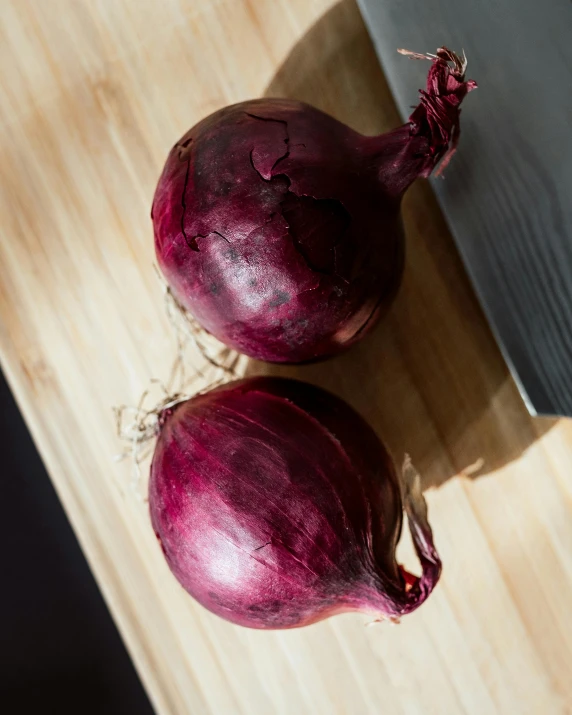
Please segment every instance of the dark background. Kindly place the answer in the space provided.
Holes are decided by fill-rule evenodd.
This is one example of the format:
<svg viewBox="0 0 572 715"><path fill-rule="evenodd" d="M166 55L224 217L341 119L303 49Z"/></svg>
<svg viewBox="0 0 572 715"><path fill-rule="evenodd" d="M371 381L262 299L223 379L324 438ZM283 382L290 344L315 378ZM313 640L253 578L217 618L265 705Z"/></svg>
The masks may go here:
<svg viewBox="0 0 572 715"><path fill-rule="evenodd" d="M35 714L40 715L152 715L153 711L35 448L3 376L0 372L0 710L7 715Z"/></svg>

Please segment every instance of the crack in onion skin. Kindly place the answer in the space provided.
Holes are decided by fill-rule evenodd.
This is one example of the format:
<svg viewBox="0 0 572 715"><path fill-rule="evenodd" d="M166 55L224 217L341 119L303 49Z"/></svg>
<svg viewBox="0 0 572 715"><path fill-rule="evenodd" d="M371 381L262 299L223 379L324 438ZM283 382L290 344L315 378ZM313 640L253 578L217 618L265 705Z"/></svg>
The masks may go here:
<svg viewBox="0 0 572 715"><path fill-rule="evenodd" d="M151 521L169 566L183 587L207 609L234 623L258 629L277 629L303 626L345 611L364 611L379 617L397 618L414 610L426 599L439 578L441 565L427 520L426 506L410 463L405 468L406 483L401 497L400 482L388 453L369 425L341 399L316 387L286 378L260 377L234 381L165 410L160 417L161 427L152 463L149 496ZM423 572L420 578L407 573L395 560L395 551L401 530L404 505Z"/></svg>
<svg viewBox="0 0 572 715"><path fill-rule="evenodd" d="M434 57L420 103L404 126L378 137L365 137L326 114L302 102L283 99L262 99L239 103L215 112L193 127L171 150L156 190L152 212L157 260L176 298L204 328L228 346L251 357L272 362L296 363L316 360L342 351L371 329L389 307L399 287L404 267L404 236L400 213L401 196L417 176L428 176L442 157L447 162L459 139L459 104L475 84L464 80L464 63L453 53L442 47Z"/></svg>

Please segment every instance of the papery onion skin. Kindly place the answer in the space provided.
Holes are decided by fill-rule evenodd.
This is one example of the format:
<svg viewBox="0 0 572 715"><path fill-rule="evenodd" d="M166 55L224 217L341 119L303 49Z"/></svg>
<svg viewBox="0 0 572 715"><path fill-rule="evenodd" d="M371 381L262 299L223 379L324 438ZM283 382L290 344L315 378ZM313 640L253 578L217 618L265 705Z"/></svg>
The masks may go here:
<svg viewBox="0 0 572 715"><path fill-rule="evenodd" d="M418 578L405 573L395 560L395 551L401 528L403 505L399 480L387 451L368 424L342 400L318 388L285 378L259 377L236 381L176 405L161 415L161 428L152 463L149 496L152 524L170 568L184 588L207 609L234 623L258 629L277 629L303 626L341 612L359 610L381 617L399 617L417 608L432 590L439 577L441 566L427 521L423 496L405 489L405 506L424 575Z"/></svg>
<svg viewBox="0 0 572 715"><path fill-rule="evenodd" d="M403 127L377 137L365 137L326 114L302 102L283 99L262 99L234 104L207 117L184 135L171 151L156 190L152 211L157 261L177 300L204 328L228 346L254 358L274 362L296 363L316 360L342 351L368 332L393 301L401 280L404 263L404 236L400 213L401 197L417 176L428 176L443 156L447 162L459 138L459 104L476 83L464 80L464 63L453 53L443 48L434 56L420 104Z"/></svg>

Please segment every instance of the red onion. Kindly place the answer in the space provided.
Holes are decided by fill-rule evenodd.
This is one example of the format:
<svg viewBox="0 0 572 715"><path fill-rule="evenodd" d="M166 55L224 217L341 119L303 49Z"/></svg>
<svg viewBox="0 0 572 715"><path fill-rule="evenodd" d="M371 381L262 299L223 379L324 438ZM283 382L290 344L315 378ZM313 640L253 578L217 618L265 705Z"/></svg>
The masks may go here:
<svg viewBox="0 0 572 715"><path fill-rule="evenodd" d="M444 47L432 59L426 91L422 91L420 103L404 126L378 137L365 137L310 105L286 99L264 99L242 102L213 113L190 130L171 150L156 190L152 212L157 260L176 298L207 330L230 347L255 358L277 362L304 362L339 352L365 334L388 307L397 292L404 264L404 239L400 213L400 199L416 177L427 177L442 157L447 163L459 139L459 104L476 83L463 80L466 62Z"/></svg>
<svg viewBox="0 0 572 715"><path fill-rule="evenodd" d="M395 552L401 529L403 506L399 480L387 451L368 424L342 400L318 388L291 379L260 377L235 381L165 410L160 417L160 432L152 463L149 496L152 523L170 568L185 589L206 608L231 622L255 628L274 629L302 626L344 611L362 611L393 619L416 609L427 597L440 577L441 563L434 546L425 503L412 466L406 467L403 499L413 540L424 573L419 577L412 576L396 563Z"/></svg>

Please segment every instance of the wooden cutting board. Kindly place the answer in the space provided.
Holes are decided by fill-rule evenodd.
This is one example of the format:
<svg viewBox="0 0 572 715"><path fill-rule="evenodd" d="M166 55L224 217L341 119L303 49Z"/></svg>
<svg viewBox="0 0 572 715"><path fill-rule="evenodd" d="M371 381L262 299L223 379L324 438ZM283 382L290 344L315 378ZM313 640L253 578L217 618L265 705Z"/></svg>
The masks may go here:
<svg viewBox="0 0 572 715"><path fill-rule="evenodd" d="M527 414L476 303L428 184L419 181L404 201L409 256L404 283L391 314L369 339L342 357L320 365L286 369L244 362L247 372L291 374L331 388L367 416L399 461L408 450L424 475L430 514L444 563L443 580L426 605L398 626L366 626L363 615L345 615L298 631L267 633L237 628L207 613L184 593L167 569L150 527L144 493L146 476L134 491L130 462L112 459L123 448L116 436L112 406L136 403L151 379L167 380L176 349L173 329L165 315L161 285L154 272L149 210L155 183L170 145L195 121L223 105L267 93L306 99L365 133L381 132L399 123L395 109L354 0L162 0L3 0L0 16L0 350L2 365L93 570L159 714L414 714L559 714L572 712L572 427L570 421L531 420ZM479 457L485 462L478 476L458 476ZM188 349L187 367L201 368L201 360ZM480 98L476 92L467 100L466 115ZM419 87L426 68L419 64ZM412 560L407 543L402 557Z"/></svg>

